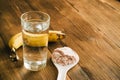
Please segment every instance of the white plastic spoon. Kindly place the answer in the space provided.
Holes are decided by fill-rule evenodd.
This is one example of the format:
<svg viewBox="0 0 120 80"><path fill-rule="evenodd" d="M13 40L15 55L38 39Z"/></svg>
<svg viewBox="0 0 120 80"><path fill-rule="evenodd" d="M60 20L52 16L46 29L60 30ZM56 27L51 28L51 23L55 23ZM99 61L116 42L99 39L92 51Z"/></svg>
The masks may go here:
<svg viewBox="0 0 120 80"><path fill-rule="evenodd" d="M69 55L70 53L70 55L75 57L76 61L72 64L67 65L63 66L54 62L52 58L52 60L54 64L58 70L58 75L57 80L66 80L66 75L68 71L69 70L76 65L79 61L79 57L77 53L70 48L68 47L63 47L63 48L60 49L64 50L64 53L65 52ZM64 48L65 48L66 49L64 49Z"/></svg>

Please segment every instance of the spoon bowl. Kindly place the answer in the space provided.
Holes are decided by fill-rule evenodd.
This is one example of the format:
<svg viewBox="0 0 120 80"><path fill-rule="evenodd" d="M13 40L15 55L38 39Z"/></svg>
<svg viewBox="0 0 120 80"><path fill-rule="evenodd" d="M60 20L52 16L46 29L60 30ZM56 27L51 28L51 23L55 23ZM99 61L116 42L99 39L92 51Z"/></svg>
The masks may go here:
<svg viewBox="0 0 120 80"><path fill-rule="evenodd" d="M64 52L67 52L68 55L70 54L70 55L75 57L76 61L74 63L67 65L64 66L54 62L53 59L52 60L58 71L58 77L57 77L57 80L66 80L66 75L69 70L74 67L78 63L80 58L79 57L78 54L73 50L72 49L67 47L68 49L65 49L65 51ZM67 50L69 50L68 52ZM70 49L70 50L69 49ZM69 53L69 54L68 53Z"/></svg>

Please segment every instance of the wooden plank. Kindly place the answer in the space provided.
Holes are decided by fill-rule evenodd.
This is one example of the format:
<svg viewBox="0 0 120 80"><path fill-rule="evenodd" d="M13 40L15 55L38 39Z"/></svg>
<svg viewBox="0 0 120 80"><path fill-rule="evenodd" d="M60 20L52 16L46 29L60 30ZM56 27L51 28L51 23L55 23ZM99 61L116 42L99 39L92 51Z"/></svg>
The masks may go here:
<svg viewBox="0 0 120 80"><path fill-rule="evenodd" d="M48 63L47 65L49 65L45 68L46 69L39 72L40 73L36 72L31 72L27 70L23 67L22 56L22 48L20 48L17 52L18 55L19 53L20 59L19 61L14 63L9 60L9 55L5 55L7 56L4 61L4 63L2 60L1 66L4 65L4 66L0 68L2 72L0 73L1 77L2 80L17 80L15 79L24 80L34 80L32 79L40 80L38 79L47 80L49 76L50 79L54 80L56 79L57 75L57 69L56 72L54 71L55 67L54 68L52 63L51 65L50 54L49 52L48 57ZM24 9L25 8L21 8L23 9L22 11L24 12L23 10L25 10L25 12L29 9L30 10L31 10L29 6L28 7L27 3L23 1L22 2L21 4L21 1L14 0L12 1L8 1L9 5L8 3L5 7L10 7L6 9L5 8L1 9L3 11L1 11L0 24L1 22L0 26L2 26L4 27L1 27L0 32L0 33L4 38L6 46L8 45L8 42L11 37L12 36L17 33L21 31L20 20L20 15L22 12L16 10L19 10L18 7L19 6L23 3L24 4L27 4L24 7L27 7ZM5 1L2 1L1 5L2 6L5 4ZM7 53L6 51L3 53ZM14 17L12 16L13 14L14 16ZM9 64L9 65L6 64L10 63ZM55 76L56 76L56 77L52 77ZM3 2L4 4L2 4ZM19 5L17 5L18 3ZM22 7L24 6L20 6ZM52 71L52 75L51 73ZM48 77L46 77L47 75ZM1 7L0 7L1 8L3 7ZM15 11L17 12L14 12Z"/></svg>
<svg viewBox="0 0 120 80"><path fill-rule="evenodd" d="M93 1L95 2L88 3L90 2L80 1L82 2L77 1L74 3L75 2L71 2L72 5L77 5L78 4L83 3L84 5L75 6L73 7L75 7L74 11L76 8L79 12L77 13L82 16L88 23L92 25L94 31L97 31L95 32L102 34L100 35L105 36L110 40L111 40L112 43L113 41L116 46L119 46L119 39L120 41L118 34L119 36L119 23L120 15L114 11L112 11L114 10L104 4L99 4L99 2L94 0ZM90 4L85 6L84 6L86 4ZM108 27L109 25L109 29ZM117 40L114 40L115 39Z"/></svg>
<svg viewBox="0 0 120 80"><path fill-rule="evenodd" d="M0 37L0 50L3 50L5 47L4 43L1 37L1 34Z"/></svg>
<svg viewBox="0 0 120 80"><path fill-rule="evenodd" d="M45 1L39 0L34 1L32 0L8 0L8 4L6 4L6 1L2 0L0 2L0 34L2 38L0 41L0 43L4 43L1 41L5 41L5 46L3 44L0 47L3 51L0 53L4 53L5 58L4 56L3 58L3 54L0 54L1 58L0 63L1 68L0 69L0 79L3 80L17 80L15 79L24 80L34 80L32 79L41 80L48 80L48 78L52 80L56 80L57 76L57 70L50 60L52 51L57 47L68 46L70 47L77 52L80 57L80 61L78 65L77 65L69 71L67 76L67 80L80 80L78 79L87 80L119 80L120 78L119 73L120 75L120 59L119 55L120 47L120 39L119 34L120 36L120 31L119 27L120 25L119 2L118 2L114 0L56 0L43 0ZM67 35L67 37L62 41L55 43L50 43L49 46L48 60L47 67L39 72L31 72L27 70L23 67L22 58L22 48L18 49L17 54L19 54L21 59L19 62L13 63L9 60L7 53L9 52L9 50L3 50L3 47L7 47L8 48L7 44L11 36L21 31L20 20L20 15L24 12L29 11L31 10L38 10L46 12L51 15L51 22L50 29L59 30L60 30L64 31Z"/></svg>
<svg viewBox="0 0 120 80"><path fill-rule="evenodd" d="M0 24L1 22L0 26L2 27L0 30L0 34L3 34L0 36L4 37L5 41L6 39L6 45L11 37L12 36L17 33L20 32L22 27L21 26L20 20L20 16L23 12L30 11L31 10L29 6L25 1L21 0L22 1L15 0L9 1L11 0L6 1L8 2L8 4L5 3L7 2L3 0L1 0L0 3L0 11L1 9L0 14ZM22 10L19 8L17 7L21 6ZM22 6L20 5L25 4ZM27 8L24 8L25 7Z"/></svg>
<svg viewBox="0 0 120 80"><path fill-rule="evenodd" d="M120 7L119 3L120 5L120 0L98 0L101 2L112 8L118 13L120 13Z"/></svg>
<svg viewBox="0 0 120 80"><path fill-rule="evenodd" d="M88 52L84 51L83 53L88 53L91 54L92 53L91 50L93 51L93 55L91 56L91 55L88 56L84 56L84 57L91 58L93 60L91 61L92 63L89 64L94 65L95 68L95 64L97 69L100 69L100 70L95 70L95 72L94 72L93 68L92 70L90 69L91 71L93 71L92 73L93 73L93 77L89 75L91 77L91 79L106 79L107 78L107 79L112 79L115 80L116 78L119 78L119 66L115 64L119 64L118 60L119 60L119 58L116 59L117 60L117 63L114 64L114 62L116 62L116 61L114 61L114 59L111 60L111 59L109 59L109 55L108 54L111 53L111 57L112 57L112 52L110 52L110 50L109 49L111 49L111 46L109 46L109 44L107 44L108 42L104 42L104 40L102 41L102 37L104 37L103 34L98 34L98 33L96 33L97 31L95 32L92 29L92 27L95 27L93 25L91 26L91 23L90 23L92 20L91 21L90 20L88 21L88 20L86 20L88 23L85 22L86 22L81 20L81 18L78 17L78 18L76 16L80 16L75 13L74 11L70 10L71 9L65 6L63 9L58 9L59 8L60 8L59 5L58 5L59 3L58 4L55 4L57 7L58 10L60 11L61 14L65 16L68 16L67 19L63 19L61 20L61 24L63 24L64 27L64 24L65 24L65 26L69 26L70 27L69 29L68 28L65 30L65 28L64 29L66 32L68 31L69 32L69 35L71 33L71 36L70 37L72 37L72 39L74 39L74 40L71 40L70 38L65 41L65 43L67 43L70 46L70 45L73 46L74 45L75 46L75 49L77 47L76 45L78 45L79 44L81 46L81 44L83 44L84 45L84 48L88 47L88 45L90 45L90 47L88 48ZM101 60L104 60L104 58L106 59L107 58L108 61L107 62L111 62L111 63L108 63L108 65L105 65L107 67L107 66L111 65L111 64L114 65L116 67L115 69L111 67L111 69L108 70L108 72L104 74L99 73L100 70L101 70L101 68L99 68L100 65L96 64L97 62L100 62ZM105 48L105 51L106 51L105 53L107 54L108 57L105 57L101 59L100 60L98 59L98 61L94 61L94 59L96 56L95 56L95 53L99 53L96 55L101 54L101 51L98 52L96 52L96 50L101 50L99 49L99 43L97 43L96 42L94 43L94 41L100 42L100 47L102 45L103 48ZM84 5L90 4L88 7L88 8L90 8L91 5L91 9L89 9L91 11L92 8L94 9L95 8L95 10L98 10L96 8L97 5L95 5L96 3L94 3L94 5L92 4L93 2L91 2L91 4L90 3L86 3L86 4L84 3L84 4L81 2L78 1L79 3L76 2L77 4L83 4ZM74 29L70 27L71 25L69 25L70 23L69 21L71 21L72 22L71 20L74 20L73 22L73 25L74 27L80 27L76 29L79 29L80 28L81 29L82 28L82 30L84 30L83 32L81 31L82 33L79 32L80 30L77 31L77 30L75 30ZM95 16L91 13L92 15L91 16L88 13L86 19L89 19L87 17L89 17L90 16L91 19L94 19L96 17L95 21L97 19L98 19L97 16ZM80 35L78 33L79 33L85 37L87 37L85 39L82 37L83 40L80 39L78 39L78 37L76 38L76 36L79 36L80 37ZM90 47L91 47L91 45L93 46L92 44L94 44L94 47L98 46L98 48L97 49L96 48L95 49L92 47L94 50L92 50ZM92 22L93 24L97 26L98 24L96 24L97 21L95 22L96 21ZM89 31L88 34L86 33L86 36L85 33L86 32L85 29L88 29L88 31ZM104 61L103 62L101 62L101 66L104 67ZM100 27L103 31L104 29L107 30L107 28L105 29L104 25L102 28ZM106 46L107 46L108 50L106 50L106 48L104 47L104 45L106 43ZM93 34L96 34L92 36L92 34L90 33L90 30L91 30L91 32L93 32ZM76 35L74 35L74 34L72 35L72 32L75 32L76 33ZM117 52L114 52L116 55L120 55ZM111 69L115 72L115 74L111 72ZM86 23L86 25L79 24L79 23L84 23L85 24ZM112 27L113 25L111 26L111 30L113 30L113 27ZM106 55L104 55L102 56L102 55L100 55L100 58ZM108 73L111 72L112 73L112 77L111 77L111 74ZM98 22L101 20L105 18L101 18ZM82 16L86 16L86 15L84 15L81 13ZM71 13L67 14L67 12L71 12ZM109 19L110 15L107 20L110 21ZM95 37L99 35L100 36L100 38L99 37ZM69 44L70 43L74 42L73 44ZM76 14L76 16L73 16L74 14ZM67 19L69 19L69 21L67 22ZM101 14L98 15L103 16ZM105 22L101 22L106 24ZM119 21L118 24L115 25L119 25ZM104 71L106 72L104 69L103 72L104 73ZM115 34L118 35L119 33ZM120 41L118 40L117 43ZM93 6L96 6L93 8ZM80 7L79 7L79 10L80 10ZM112 37L109 35L109 37ZM117 37L117 39L120 37ZM114 40L114 38L111 39ZM80 43L80 40L81 40L81 43ZM86 42L83 44L83 42ZM75 45L75 43L78 43ZM113 43L110 44L113 45ZM94 73L97 73L97 74L94 74ZM93 28L94 30L96 29ZM65 8L65 10L63 10ZM113 21L111 20L111 22ZM63 20L64 22L62 22ZM79 21L78 23L77 21ZM71 29L70 31L69 29ZM93 43L91 43L92 41ZM87 43L89 44L87 45ZM85 51L86 49L84 49ZM99 58L98 56L97 58ZM77 8L74 8L77 9ZM106 15L104 16L105 17ZM116 42L116 41L113 41ZM73 4L73 5L75 5ZM68 23L68 25L67 24ZM108 24L107 25L108 26ZM114 25L114 26L116 26ZM83 27L83 26L85 26ZM98 28L98 29L100 29ZM101 32L101 33L103 33ZM97 35L95 36L95 35ZM85 44L86 43L86 45ZM83 47L82 48L83 49ZM74 2L74 1L73 1ZM83 1L84 2L84 1ZM86 1L87 2L87 1ZM77 6L77 5L76 5ZM61 11L60 10L61 10ZM112 11L112 10L111 10ZM65 12L64 12L65 11ZM77 11L76 11L77 12ZM114 11L113 11L114 12ZM97 13L98 14L98 13ZM111 14L111 13L110 13ZM117 14L118 15L118 14ZM113 17L113 16L112 16ZM113 19L113 18L112 18ZM76 21L75 20L76 20ZM81 22L80 22L81 21ZM90 22L89 22L90 21ZM76 22L77 22L77 23ZM89 27L88 27L89 26ZM91 27L91 28L90 28ZM117 29L116 29L117 30ZM113 31L114 32L114 31ZM119 31L118 32L119 32ZM74 36L73 36L74 35ZM84 35L85 35L85 36ZM114 36L114 35L113 36ZM74 37L75 36L75 37ZM101 37L102 36L102 37ZM116 37L116 36L115 36ZM104 39L104 38L103 38ZM71 40L71 41L70 40ZM78 47L79 47L79 46ZM79 48L78 48L79 49ZM118 48L117 49L118 49ZM76 50L77 50L77 49ZM90 51L89 51L90 50ZM113 51L114 51L114 50ZM103 54L104 54L104 53ZM88 54L87 55L88 55ZM82 55L83 56L83 55ZM90 56L91 56L91 57ZM92 57L93 56L93 57ZM115 58L115 57L114 58ZM86 58L85 58L86 59ZM113 62L114 61L114 62ZM83 64L84 64L84 63ZM89 67L90 67L90 66ZM92 67L92 66L91 66ZM102 71L101 72L102 72Z"/></svg>
<svg viewBox="0 0 120 80"><path fill-rule="evenodd" d="M93 39L90 40L90 41L84 41L90 44L90 47L88 48L88 50L91 50L86 53L92 54L91 51L92 49L90 49L91 45L94 50L93 51L95 51L95 52L93 52L94 54L93 55L95 59L95 55L97 53L96 50L100 50L100 48L102 48L101 50L105 51L105 53L103 52L103 55L101 54L101 51L99 51L99 53L97 55L99 55L99 57L97 59L100 57L103 58L102 60L104 60L104 59L107 60L106 62L109 62L110 63L111 62L111 64L109 64L110 65L112 64L112 65L114 65L114 67L116 67L116 68L112 68L112 70L115 72L115 74L112 74L112 77L111 77L111 74L108 73L106 73L109 74L109 76L108 79L112 79L112 80L115 80L118 77L119 78L119 74L120 72L119 71L120 71L119 66L115 64L119 64L119 62L118 62L119 58L115 59L115 57L119 55L120 54L115 51L115 52L113 52L114 50L112 49L112 52L110 52L111 51L111 47L109 46L109 44L106 44L106 43L109 43L107 42L106 41L104 42L104 40L103 41L101 41L102 39L100 38L100 39L95 37L93 37ZM82 13L80 13L83 17L86 17L86 20L89 24L92 24L90 23L92 21L92 19L94 19L94 17L96 17L97 18L97 16L94 16L94 15L92 16L92 15L90 16L90 14L84 14L84 15ZM111 60L111 59L109 60L105 58L105 56L107 56L107 58L113 58L113 53L116 54L116 56L114 56L114 59ZM79 43L77 42L75 37L73 39L75 39L75 41L73 41L80 45L80 48L82 43L82 42L81 43L79 42ZM93 43L90 43L91 40L93 40L92 42L94 42L94 40L97 41L97 43L94 43L94 46L92 45L91 44L93 44ZM104 26L102 28L100 27L99 28L101 28L102 30L105 30L105 26ZM101 76L102 78L101 79L107 77L107 76L104 76L105 74L103 74L104 77ZM99 26L98 24L96 24L95 20L93 24L96 24L96 27L97 27L97 25ZM89 10L87 10L88 11L90 10L90 12L93 7L90 9L90 6L89 6ZM89 16L91 18L91 20L87 20ZM81 10L80 7L79 8L76 7L75 9L78 9ZM103 34L102 35L100 33L99 36L101 36L104 37ZM98 46L98 49L94 48L95 46ZM88 47L88 45L82 44L85 45L84 47ZM118 40L117 42L119 42L119 40L118 41L119 37L116 38ZM79 4L83 2L76 3L76 4ZM116 25L119 25L119 22L118 23L116 22L117 23ZM116 33L115 35L118 35L119 33ZM112 40L115 40L115 38L112 38ZM105 22L102 23L103 26ZM117 63L114 64L114 62L116 62L117 61ZM101 66L102 66L102 64L104 64L104 63L101 63ZM72 2L71 3L72 5L75 5L75 4L72 4ZM91 4L89 3L91 6L93 3ZM109 18L108 18L108 22L109 22ZM110 53L111 53L111 57L110 57ZM111 69L110 69L108 72L110 71L112 73L110 70L111 70ZM97 3L94 3L94 5L93 6ZM113 28L113 26L110 27ZM108 36L111 37L111 35ZM113 43L110 44L113 45ZM116 48L119 49L119 47ZM100 61L97 61L97 62L100 62ZM103 16L103 14L101 16ZM103 50L103 48L105 49ZM86 49L84 49L85 51ZM114 59L116 60L114 61ZM99 9L99 8L96 8ZM107 28L106 28L107 31ZM104 16L104 17L106 17ZM114 17L112 16L112 17ZM76 19L74 18L74 19ZM101 20L103 20L101 19ZM111 20L111 21L113 21ZM95 30L95 29L93 28ZM99 41L99 40L101 40ZM108 40L108 41L110 41ZM71 42L73 42L71 41ZM89 55L89 56L91 56ZM86 3L87 4L87 3ZM85 5L85 4L84 4ZM83 8L82 8L83 9ZM85 10L84 10L85 11ZM91 13L92 14L92 13ZM110 13L111 14L111 13ZM85 27L85 26L84 26ZM89 27L90 27L90 26ZM115 30L115 29L114 29ZM116 29L117 30L117 29ZM97 32L97 31L96 31ZM113 31L114 32L114 31ZM119 31L118 31L119 32ZM101 32L102 33L102 32ZM104 38L103 38L104 39ZM119 44L119 43L118 43ZM106 44L106 45L105 44ZM108 46L109 46L109 47ZM83 48L82 48L83 49ZM107 55L106 55L107 54ZM104 58L103 57L104 57ZM95 64L94 64L95 65ZM98 68L97 68L98 69ZM99 71L99 70L98 70ZM95 72L96 73L96 72ZM104 72L103 72L104 73ZM98 73L97 73L98 74ZM100 75L99 76L100 76ZM116 78L115 78L116 77ZM100 78L99 79L100 79Z"/></svg>
<svg viewBox="0 0 120 80"><path fill-rule="evenodd" d="M63 26L61 28L64 28L64 23L66 26L70 26L70 21L66 20L69 19L70 20L76 19L76 21L73 22L74 23L74 26L77 26L77 24L74 23L74 22L76 22L77 20L80 20L80 18L79 19L77 19L77 17L73 17L73 14L75 14L75 12L74 12L68 15L67 13L67 11L73 12L71 10L69 10L70 8L68 6L65 6L65 4L58 5L59 4L59 2L56 2L56 3L54 2L53 3L55 3L55 7L49 7L50 4L48 3L48 6L47 7L48 9L47 9L49 12L53 12L53 10L52 9L54 9L54 11L55 11L54 13L55 14L55 12L57 13L56 9L59 10L59 11L62 15L61 15L58 13L58 14L56 14L58 16L54 19L59 18L58 15L60 15L62 19L61 20L59 19L59 22L56 21L56 22L53 22L51 25L54 24L57 22L58 24L57 26ZM81 35L79 35L78 34L74 36L82 36L80 40L82 39L82 40L87 40L88 39L88 40L90 39L91 40L93 38L94 39L94 37L97 37L94 35L94 33L92 33L92 32L95 32L92 30L92 28L90 29L89 27L90 27L91 24L86 23L86 22L81 20L82 22L84 22L84 24L86 23L86 28L84 28L84 30L89 28L89 30L91 30L91 33L89 32L89 33L86 33L86 31L81 31L81 33L80 33ZM70 32L68 34L71 33L72 34L73 31L71 31L71 30L74 30L74 32L79 33L79 32L76 32L77 30L74 29L74 28L72 28L73 25L71 24L72 25L71 28L68 29L67 27L66 30L64 29L66 32ZM108 77L108 79L112 79L108 76L106 74L101 75L99 78L105 75L105 77ZM54 28L54 29L61 29L60 28L53 25L52 28ZM59 8L63 7L64 8L65 7L65 10L59 9ZM64 16L68 16L67 19L62 18L62 17L64 17ZM85 26L85 25L81 25L77 27L81 27L83 29L82 26ZM46 2L41 3L41 5L45 4ZM32 7L36 7L34 5L31 5ZM38 8L41 8L41 6L38 6ZM70 41L70 42L67 43L73 42L73 40ZM43 8L47 6L42 6ZM66 23L69 23L68 25L66 25ZM60 21L62 24L59 24ZM53 13L51 13L51 17ZM100 79L104 79L104 77ZM65 21L65 22L62 22L62 21ZM88 35L90 34L90 37ZM93 36L91 37L91 35L93 35ZM97 65L96 62L94 64L96 64ZM53 16L53 18L55 17ZM79 23L78 21L77 23ZM87 26L89 26L88 28ZM73 44L71 44L73 46ZM92 79L94 79L94 77ZM34 8L37 9L37 8ZM64 15L64 16L61 16ZM71 18L72 15L72 18ZM79 29L79 28L76 28ZM71 30L68 30L71 29ZM68 41L68 40L65 40ZM64 11L66 11L64 12ZM69 16L70 15L70 17ZM83 36L83 35L85 35ZM70 44L69 45L70 46ZM93 64L91 63L91 64ZM115 75L113 74L113 75ZM90 77L92 77L90 76ZM32 2L31 2L32 3ZM57 3L57 4L56 4ZM60 11L61 10L61 11ZM78 15L79 16L79 15ZM96 20L96 19L95 19ZM71 22L72 22L72 21ZM81 22L80 22L81 23ZM97 24L96 24L97 25ZM92 33L92 34L91 33ZM71 37L71 36L70 36ZM73 37L73 36L72 36ZM87 37L86 37L87 36ZM74 39L74 38L73 38ZM69 40L70 40L70 39ZM76 39L77 40L77 39Z"/></svg>
<svg viewBox="0 0 120 80"><path fill-rule="evenodd" d="M8 49L7 49L5 44L4 43L3 36L2 38L0 34L0 67L1 65L0 70L0 80L7 80L11 79L11 75L10 74L9 76L10 72L11 69L10 68L11 68L9 65L9 70L10 69L9 71L8 69L7 71L9 60L10 62L8 55Z"/></svg>

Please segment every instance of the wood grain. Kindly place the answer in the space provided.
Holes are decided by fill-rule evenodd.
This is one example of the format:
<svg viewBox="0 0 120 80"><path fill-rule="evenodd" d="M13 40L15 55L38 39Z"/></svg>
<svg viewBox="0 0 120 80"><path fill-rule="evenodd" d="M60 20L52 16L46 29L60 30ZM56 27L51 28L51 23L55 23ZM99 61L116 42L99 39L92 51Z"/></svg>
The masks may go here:
<svg viewBox="0 0 120 80"><path fill-rule="evenodd" d="M118 0L35 0L37 1L31 0L0 0L0 67L0 80L56 80L57 76L57 70L53 64L51 60L51 55L54 49L58 47L66 46L70 47L77 52L80 58L80 60L78 64L68 72L66 80L120 80L120 47L120 1ZM22 54L22 47L17 50L17 54L20 56L20 60L17 62L13 62L9 60L10 49L8 46L8 42L11 37L12 36L17 33L20 32L22 28L20 22L20 17L22 13L29 11L39 11L43 11L49 14L51 18L50 30L51 29L64 31L67 35L65 39L56 43L49 43L48 49L49 49L47 64L46 68L38 72L34 72L26 70L23 65Z"/></svg>

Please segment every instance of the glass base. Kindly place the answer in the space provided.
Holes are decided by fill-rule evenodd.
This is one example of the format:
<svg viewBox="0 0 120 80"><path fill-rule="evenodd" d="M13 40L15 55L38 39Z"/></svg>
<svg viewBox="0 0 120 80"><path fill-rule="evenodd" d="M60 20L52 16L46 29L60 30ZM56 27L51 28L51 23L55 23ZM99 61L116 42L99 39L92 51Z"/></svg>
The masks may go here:
<svg viewBox="0 0 120 80"><path fill-rule="evenodd" d="M33 71L38 71L46 67L46 60L42 61L32 61L24 60L24 65L26 69Z"/></svg>

